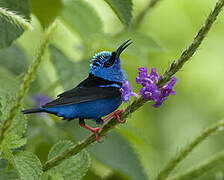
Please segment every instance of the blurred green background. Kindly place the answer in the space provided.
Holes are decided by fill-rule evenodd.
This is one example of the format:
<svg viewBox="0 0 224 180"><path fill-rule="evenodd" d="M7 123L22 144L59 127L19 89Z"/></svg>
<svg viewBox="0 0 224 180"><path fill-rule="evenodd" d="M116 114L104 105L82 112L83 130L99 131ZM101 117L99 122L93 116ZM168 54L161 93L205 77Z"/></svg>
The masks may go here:
<svg viewBox="0 0 224 180"><path fill-rule="evenodd" d="M29 93L25 99L24 108L34 106L33 96L39 93L47 94L50 98L55 98L57 94L74 87L80 81L87 76L89 61L94 54L102 50L114 50L125 40L131 38L135 43L121 56L122 66L125 71L133 89L137 93L141 87L134 82L138 72L137 67L145 66L149 69L155 66L160 74L167 69L170 62L179 57L181 53L191 42L215 3L215 0L163 0L147 13L143 20L139 29L135 30L123 31L124 26L108 4L101 0L83 0L83 4L79 2L75 5L70 5L71 1L31 0L33 31L25 31L11 46L0 49L0 74L6 74L13 79L17 76L23 76L35 56L43 34L44 27L58 15L58 26L52 38L49 50L45 55L35 80L31 85ZM224 53L223 49L224 15L222 11L207 37L191 60L175 76L179 79L174 89L177 95L171 97L159 108L152 108L152 102L148 102L139 110L130 116L126 124L120 125L106 136L102 144L95 144L88 148L92 158L92 163L87 175L82 179L89 180L96 179L120 180L131 179L136 180L153 179L167 162L172 157L183 147L187 144L206 127L224 117L224 98L223 94L224 84ZM68 139L76 142L86 137L90 133L79 127L77 121L65 122L53 116L45 115L37 116L33 115L28 117L28 129L26 134L28 141L24 149L36 153L42 162L46 162L48 152L51 146L60 140ZM173 173L180 173L224 149L223 132L209 138L197 147L190 155ZM215 179L219 180L224 178L224 165L221 164L197 179ZM133 16L139 13L147 4L148 0L133 0ZM0 75L0 82L8 81ZM121 30L122 34L118 34Z"/></svg>

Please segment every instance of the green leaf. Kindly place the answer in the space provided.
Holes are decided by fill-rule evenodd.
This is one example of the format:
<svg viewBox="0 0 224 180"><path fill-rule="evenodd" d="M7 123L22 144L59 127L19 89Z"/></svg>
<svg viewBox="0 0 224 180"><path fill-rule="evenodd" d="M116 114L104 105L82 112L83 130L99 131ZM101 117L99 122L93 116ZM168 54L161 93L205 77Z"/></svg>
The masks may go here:
<svg viewBox="0 0 224 180"><path fill-rule="evenodd" d="M23 33L23 29L20 28L14 24L11 23L2 17L0 17L0 48L4 48L9 46L10 44L11 46L12 41L16 39ZM20 15L24 16L24 18L29 19L30 19L30 5L28 0L22 0L18 1L12 0L1 0L0 5L0 6L9 10L15 12Z"/></svg>
<svg viewBox="0 0 224 180"><path fill-rule="evenodd" d="M6 68L7 69L11 72L17 75L18 75L25 71L28 67L28 62L29 62L27 57L20 46L16 44L11 44L13 45L8 48L2 49L0 51L1 62L1 66Z"/></svg>
<svg viewBox="0 0 224 180"><path fill-rule="evenodd" d="M59 154L63 152L73 146L73 142L69 141L61 141L57 143L51 148L51 149L48 155L48 160L49 160L55 157Z"/></svg>
<svg viewBox="0 0 224 180"><path fill-rule="evenodd" d="M4 89L5 90L0 89L0 96L1 110L0 108L1 114L1 119L5 119L6 118L8 113L10 109L10 105L12 104L12 95L9 94L11 93L6 93L8 92ZM1 124L1 120L0 122Z"/></svg>
<svg viewBox="0 0 224 180"><path fill-rule="evenodd" d="M82 179L82 178L87 172L90 165L90 158L88 153L84 150L85 151L82 151L78 154L67 159L66 159L57 166L53 168L46 173L48 173L52 176L62 176L64 180L77 180ZM61 153L67 150L73 146L73 143L70 141L60 141L53 146L50 151L48 157L49 160L55 157Z"/></svg>
<svg viewBox="0 0 224 180"><path fill-rule="evenodd" d="M81 81L84 77L88 75L88 71L89 63L87 60L83 60L78 62L73 62L68 59L60 50L53 46L50 46L51 54L51 60L54 65L59 78L59 80L63 87L66 89L72 88Z"/></svg>
<svg viewBox="0 0 224 180"><path fill-rule="evenodd" d="M8 130L7 129L6 134L3 141L3 144L7 144L7 146L9 149L13 149L18 148L22 146L26 143L26 138L23 138L23 136L27 127L27 120L25 116L19 111L18 111L12 124ZM14 98L14 94L7 94L1 93L0 95L2 108L1 109L2 114L1 119L4 120L6 119L13 102Z"/></svg>
<svg viewBox="0 0 224 180"><path fill-rule="evenodd" d="M0 88L0 102L1 106L0 111L1 112L0 117L0 123L1 125L2 121L6 119L7 117L13 102L15 98L16 91L18 90L19 86L19 82L17 78L9 72L7 70L0 68L0 82L2 85ZM22 146L26 143L26 139L24 138L23 137L23 133L24 135L27 125L27 120L25 116L19 111L18 111L13 122L11 126L7 131L5 137L3 141L3 144L7 144L8 149L13 149L18 148Z"/></svg>
<svg viewBox="0 0 224 180"><path fill-rule="evenodd" d="M6 117L10 107L9 104L11 104L12 98L13 96L14 98L15 94L19 87L19 83L15 76L10 72L7 69L3 68L0 65L0 85L1 83L0 90L0 105L1 103L0 109L1 113L0 116L1 118Z"/></svg>
<svg viewBox="0 0 224 180"><path fill-rule="evenodd" d="M1 171L7 168L8 166L8 161L4 159L0 159L0 169Z"/></svg>
<svg viewBox="0 0 224 180"><path fill-rule="evenodd" d="M61 14L62 18L67 25L74 31L78 33L84 41L92 41L93 39L97 39L99 35L103 33L101 20L95 11L89 4L82 0L64 0L64 9Z"/></svg>
<svg viewBox="0 0 224 180"><path fill-rule="evenodd" d="M36 15L40 22L43 27L47 27L60 13L63 7L61 0L31 0L32 10L32 12Z"/></svg>
<svg viewBox="0 0 224 180"><path fill-rule="evenodd" d="M55 172L51 174L49 173L44 173L41 179L44 180L64 180L63 176L60 174L56 172Z"/></svg>
<svg viewBox="0 0 224 180"><path fill-rule="evenodd" d="M19 173L20 178L23 180L33 180L40 179L41 176L43 172L41 163L35 154L32 153L27 151L22 151L14 155L14 159L16 166L16 168Z"/></svg>
<svg viewBox="0 0 224 180"><path fill-rule="evenodd" d="M106 137L106 141L105 141L99 146L90 147L91 152L102 162L109 166L113 167L116 171L119 171L129 176L129 178L133 179L134 180L139 180L139 179L143 180L147 179L147 177L141 166L141 164L138 158L138 155L134 152L132 148L126 140L117 134L113 132Z"/></svg>
<svg viewBox="0 0 224 180"><path fill-rule="evenodd" d="M10 166L9 162L5 159L1 159L0 162L0 180L18 180L18 176L16 172L16 170L10 169L10 167L8 166Z"/></svg>
<svg viewBox="0 0 224 180"><path fill-rule="evenodd" d="M4 170L0 170L0 180L18 180L18 176L16 172L17 171L11 170L6 170L8 169Z"/></svg>
<svg viewBox="0 0 224 180"><path fill-rule="evenodd" d="M105 0L105 2L109 4L109 5L121 21L126 27L127 28L129 28L131 22L132 16L133 5L132 0Z"/></svg>
<svg viewBox="0 0 224 180"><path fill-rule="evenodd" d="M14 167L16 167L13 154L11 150L8 148L7 144L3 144L2 142L1 147L1 149L3 153L2 153L4 158L8 160L9 164L13 166Z"/></svg>
<svg viewBox="0 0 224 180"><path fill-rule="evenodd" d="M23 136L27 127L27 118L19 111L16 116L11 126L7 131L5 136L4 139L3 143L7 143L8 147L11 149L15 149L20 147L26 144L26 138L24 137Z"/></svg>

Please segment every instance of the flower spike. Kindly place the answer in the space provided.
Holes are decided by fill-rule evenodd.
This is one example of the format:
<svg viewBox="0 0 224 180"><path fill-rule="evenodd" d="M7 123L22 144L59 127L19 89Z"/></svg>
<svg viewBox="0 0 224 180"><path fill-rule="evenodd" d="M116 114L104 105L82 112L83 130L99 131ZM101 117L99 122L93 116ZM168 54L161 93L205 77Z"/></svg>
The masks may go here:
<svg viewBox="0 0 224 180"><path fill-rule="evenodd" d="M141 67L137 70L139 70L139 76L136 78L136 82L137 84L141 84L143 86L139 92L145 100L146 99L156 102L155 103L153 106L153 107L157 108L161 106L163 101L167 100L169 98L167 98L170 94L174 95L177 93L171 89L173 88L173 87L177 81L177 79L176 77L172 77L169 83L164 85L163 87L159 89L156 84L159 78L158 74L156 72L156 68L152 68L150 74L147 73L147 68L145 67Z"/></svg>

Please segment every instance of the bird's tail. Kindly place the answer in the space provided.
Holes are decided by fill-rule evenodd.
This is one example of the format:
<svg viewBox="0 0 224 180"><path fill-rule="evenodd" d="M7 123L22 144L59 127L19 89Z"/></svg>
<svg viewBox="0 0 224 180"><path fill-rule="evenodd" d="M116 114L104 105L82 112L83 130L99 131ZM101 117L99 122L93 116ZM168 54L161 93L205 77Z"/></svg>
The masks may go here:
<svg viewBox="0 0 224 180"><path fill-rule="evenodd" d="M25 114L38 113L42 112L46 112L44 109L40 108L33 108L31 109L23 110L22 112Z"/></svg>

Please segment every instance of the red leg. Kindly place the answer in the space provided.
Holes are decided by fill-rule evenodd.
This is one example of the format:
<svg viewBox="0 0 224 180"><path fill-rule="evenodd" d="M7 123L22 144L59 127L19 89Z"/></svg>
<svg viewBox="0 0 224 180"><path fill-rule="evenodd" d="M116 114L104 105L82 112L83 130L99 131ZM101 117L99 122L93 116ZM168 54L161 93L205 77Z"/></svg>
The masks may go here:
<svg viewBox="0 0 224 180"><path fill-rule="evenodd" d="M110 115L106 117L103 121L105 122L111 118L115 116L116 117L118 122L120 123L124 122L120 119L119 114L120 113L124 111L125 110L118 110L114 112Z"/></svg>
<svg viewBox="0 0 224 180"><path fill-rule="evenodd" d="M79 123L81 127L85 128L94 133L97 141L100 142L101 142L98 136L98 133L101 128L102 127L93 128L89 126L85 125L84 119L79 119Z"/></svg>

